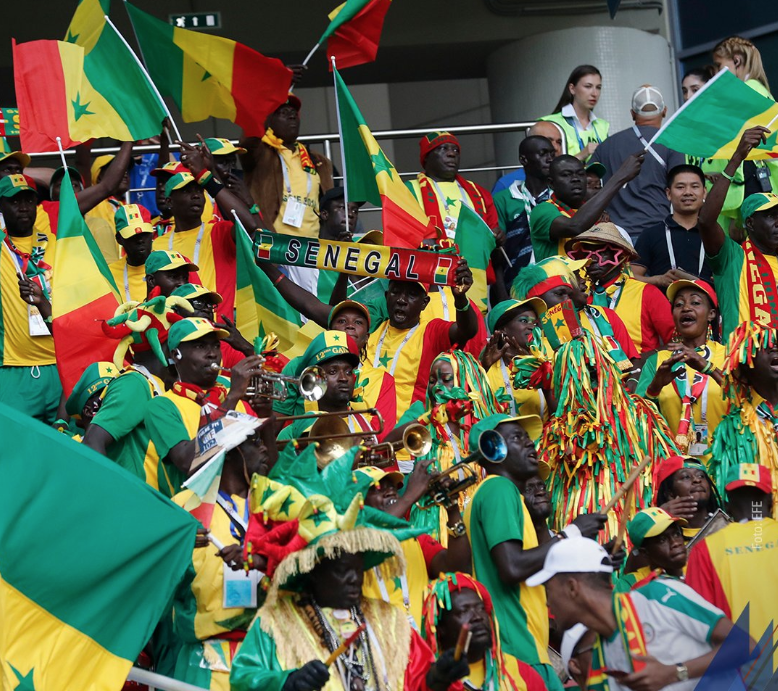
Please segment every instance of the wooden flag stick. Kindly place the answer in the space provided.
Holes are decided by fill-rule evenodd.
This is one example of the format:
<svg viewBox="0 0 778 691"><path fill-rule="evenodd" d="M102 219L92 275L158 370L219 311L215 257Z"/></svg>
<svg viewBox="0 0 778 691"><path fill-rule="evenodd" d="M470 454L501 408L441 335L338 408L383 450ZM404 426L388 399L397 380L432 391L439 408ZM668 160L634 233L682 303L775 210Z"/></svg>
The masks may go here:
<svg viewBox="0 0 778 691"><path fill-rule="evenodd" d="M330 667L336 660L342 654L356 641L359 636L366 628L366 624L362 623L341 645L336 648L324 662L325 666Z"/></svg>
<svg viewBox="0 0 778 691"><path fill-rule="evenodd" d="M469 642L471 635L469 624L463 624L460 630L454 653L454 660L458 662L461 658L463 653L466 653L469 646Z"/></svg>
<svg viewBox="0 0 778 691"><path fill-rule="evenodd" d="M633 483L630 487L626 495L618 527L617 535L612 549L610 554L614 555L618 552L622 545L626 528L629 512L629 508L633 502L635 487Z"/></svg>
<svg viewBox="0 0 778 691"><path fill-rule="evenodd" d="M612 498L602 510L601 513L606 514L610 512L618 503L638 478L641 473L647 466L651 460L649 456L645 456L641 462L631 473Z"/></svg>

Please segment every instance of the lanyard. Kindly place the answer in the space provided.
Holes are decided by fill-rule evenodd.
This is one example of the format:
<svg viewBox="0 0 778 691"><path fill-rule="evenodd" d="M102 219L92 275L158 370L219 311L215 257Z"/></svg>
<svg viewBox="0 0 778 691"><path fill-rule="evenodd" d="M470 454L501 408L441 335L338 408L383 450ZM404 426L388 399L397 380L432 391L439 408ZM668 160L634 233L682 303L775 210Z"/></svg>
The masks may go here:
<svg viewBox="0 0 778 691"><path fill-rule="evenodd" d="M400 581L403 603L408 620L416 631L418 631L418 627L411 613L409 596L409 592L406 574L402 573L400 576ZM382 600L391 605L391 602L386 584L380 572L380 567L373 567L373 572L375 576Z"/></svg>
<svg viewBox="0 0 778 691"><path fill-rule="evenodd" d="M515 398L513 394L513 388L510 381L509 374L504 362L501 357L500 362L501 372L506 392L510 397L510 409L513 416L517 415L517 412Z"/></svg>
<svg viewBox="0 0 778 691"><path fill-rule="evenodd" d="M672 269L678 269L673 246L671 236L671 232L668 225L665 222L665 233L668 252ZM698 270L697 275L701 276L705 255L704 247L701 242L699 257Z"/></svg>
<svg viewBox="0 0 778 691"><path fill-rule="evenodd" d="M640 132L637 125L633 124L632 128L637 137L643 145L646 150L658 161L661 166L665 169L667 168L667 164L662 158L649 144Z"/></svg>
<svg viewBox="0 0 778 691"><path fill-rule="evenodd" d="M130 291L128 271L128 266L125 260L124 270L123 272L124 282L125 298L128 302L131 300Z"/></svg>
<svg viewBox="0 0 778 691"><path fill-rule="evenodd" d="M595 296L600 297L605 297L606 305L603 305L595 299L594 304L601 306L607 306L610 310L615 310L618 303L619 302L626 279L624 279L617 285L616 289L611 296L607 296L607 289L602 287L595 289Z"/></svg>
<svg viewBox="0 0 778 691"><path fill-rule="evenodd" d="M677 393L682 400L685 398L689 400L692 407L699 399L700 403L700 415L702 423L707 423L708 394L711 377L700 373L685 365L683 375L673 380L673 385ZM692 395L692 391L694 384L704 380L705 381L704 388L697 398ZM705 345L705 350L701 355L706 360L710 360L713 352ZM685 385L685 395L681 394L678 385L678 380L683 380ZM690 382L689 373L694 372ZM702 377L698 381L697 377Z"/></svg>
<svg viewBox="0 0 778 691"><path fill-rule="evenodd" d="M245 518L242 518L237 512L237 507L233 499L226 492L219 490L216 501L219 505L227 514L231 521L230 530L232 535L240 541L245 536L248 525L249 502L246 498L245 509Z"/></svg>
<svg viewBox="0 0 778 691"><path fill-rule="evenodd" d="M9 235L7 236L6 241L2 243L5 247L9 254L13 263L15 269L19 277L26 278L27 263L24 258L12 250L10 245L12 242ZM44 291L49 291L51 286L42 272L38 277L40 280L40 284ZM30 262L32 259L32 251L30 254ZM36 249L34 246L33 251Z"/></svg>
<svg viewBox="0 0 778 691"><path fill-rule="evenodd" d="M449 213L450 206L447 198L442 192L437 182L430 178L436 191L438 198L442 203L447 214ZM462 186L457 179L456 182L461 200L461 203L463 203L472 209L473 207Z"/></svg>
<svg viewBox="0 0 778 691"><path fill-rule="evenodd" d="M407 343L419 327L421 324L417 324L409 330L398 347L395 353L388 371L393 377L395 372L400 354L403 348ZM384 341L390 326L388 322L376 346L376 352L373 361L373 366L376 368L380 368L380 358Z"/></svg>
<svg viewBox="0 0 778 691"><path fill-rule="evenodd" d="M199 266L199 258L201 245L204 234L205 222L202 222L196 239L192 261L194 264ZM175 230L174 227L170 233L168 250L173 252L173 246Z"/></svg>
<svg viewBox="0 0 778 691"><path fill-rule="evenodd" d="M164 392L160 387L157 381L156 377L154 377L144 365L134 364L130 367L145 377L154 390L154 396L161 396Z"/></svg>
<svg viewBox="0 0 778 691"><path fill-rule="evenodd" d="M448 301L446 292L441 288L438 291L441 297L442 306L443 314L443 318L445 321L449 321L449 317L450 313Z"/></svg>
<svg viewBox="0 0 778 691"><path fill-rule="evenodd" d="M284 185L288 195L292 194L291 184L290 182L288 166L282 154L278 151L278 156L281 163L282 172L284 183ZM312 186L312 179L309 172L305 171L307 181L306 198L310 197Z"/></svg>
<svg viewBox="0 0 778 691"><path fill-rule="evenodd" d="M448 440L451 445L454 455L456 463L460 463L462 459L460 450L459 445L459 440L454 436L449 427L448 421L444 426L444 430L446 433ZM464 479L463 472L460 469L459 475L460 479Z"/></svg>
<svg viewBox="0 0 778 691"><path fill-rule="evenodd" d="M578 119L576 115L572 117L565 117L565 120L573 127L579 146L579 148L582 152L585 147L577 125ZM595 124L596 121L590 121L590 127L598 143L603 143L597 132ZM588 131L587 129L582 131Z"/></svg>

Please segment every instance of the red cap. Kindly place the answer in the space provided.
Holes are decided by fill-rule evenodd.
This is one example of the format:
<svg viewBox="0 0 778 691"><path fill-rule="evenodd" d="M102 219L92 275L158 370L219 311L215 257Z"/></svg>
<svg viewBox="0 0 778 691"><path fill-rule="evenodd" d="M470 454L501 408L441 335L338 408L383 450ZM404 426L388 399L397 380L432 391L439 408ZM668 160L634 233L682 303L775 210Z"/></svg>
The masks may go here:
<svg viewBox="0 0 778 691"><path fill-rule="evenodd" d="M767 494L772 494L772 480L770 471L767 467L760 464L750 463L741 463L730 468L726 477L726 491L730 492L735 489L743 487L754 487Z"/></svg>
<svg viewBox="0 0 778 691"><path fill-rule="evenodd" d="M675 473L685 467L700 469L706 472L704 467L697 458L689 456L671 456L664 460L655 468L653 476L654 498L656 500L661 484Z"/></svg>
<svg viewBox="0 0 778 691"><path fill-rule="evenodd" d="M690 280L686 279L680 279L671 283L666 292L668 300L672 303L677 293L682 289L695 287L703 291L710 299L714 307L718 309L718 300L715 292L711 285L701 279Z"/></svg>
<svg viewBox="0 0 778 691"><path fill-rule="evenodd" d="M427 157L430 152L446 143L452 143L460 146L459 141L456 136L446 131L440 131L438 132L431 132L422 137L419 142L420 148L420 160L422 167Z"/></svg>

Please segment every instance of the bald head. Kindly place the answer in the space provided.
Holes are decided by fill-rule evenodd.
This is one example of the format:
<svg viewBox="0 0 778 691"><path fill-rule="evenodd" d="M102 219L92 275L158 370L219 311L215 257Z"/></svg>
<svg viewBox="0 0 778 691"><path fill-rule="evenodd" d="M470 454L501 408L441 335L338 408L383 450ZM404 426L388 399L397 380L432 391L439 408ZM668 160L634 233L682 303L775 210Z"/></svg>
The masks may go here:
<svg viewBox="0 0 778 691"><path fill-rule="evenodd" d="M565 153L564 138L563 132L555 123L547 121L539 121L528 129L527 136L539 136L544 137L550 140L554 147L556 157Z"/></svg>

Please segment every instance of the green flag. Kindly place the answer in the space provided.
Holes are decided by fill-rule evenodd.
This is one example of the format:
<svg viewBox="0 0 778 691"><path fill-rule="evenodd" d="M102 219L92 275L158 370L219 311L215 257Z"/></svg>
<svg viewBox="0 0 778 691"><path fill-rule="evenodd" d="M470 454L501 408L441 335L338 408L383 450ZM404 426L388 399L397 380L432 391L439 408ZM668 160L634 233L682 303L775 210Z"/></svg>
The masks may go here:
<svg viewBox="0 0 778 691"><path fill-rule="evenodd" d="M147 642L192 558L197 521L156 491L104 457L59 432L0 403L0 436L14 443L0 446L0 536L3 542L0 551L0 688L45 691L88 689L107 691L121 688L134 661Z"/></svg>
<svg viewBox="0 0 778 691"><path fill-rule="evenodd" d="M487 310L488 292L486 274L491 255L496 246L496 240L490 229L480 216L463 202L459 215L456 230L455 241L458 246L460 255L466 259L473 275L473 285L467 294L484 314Z"/></svg>

